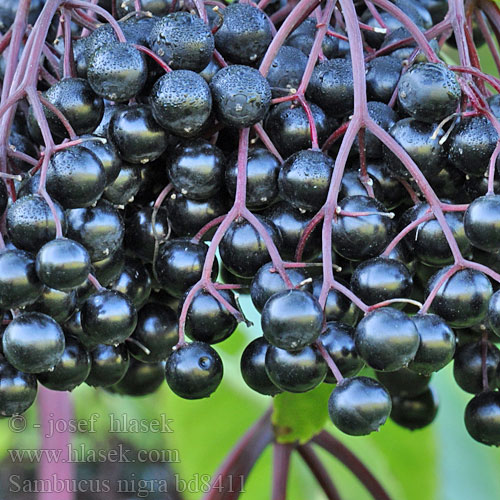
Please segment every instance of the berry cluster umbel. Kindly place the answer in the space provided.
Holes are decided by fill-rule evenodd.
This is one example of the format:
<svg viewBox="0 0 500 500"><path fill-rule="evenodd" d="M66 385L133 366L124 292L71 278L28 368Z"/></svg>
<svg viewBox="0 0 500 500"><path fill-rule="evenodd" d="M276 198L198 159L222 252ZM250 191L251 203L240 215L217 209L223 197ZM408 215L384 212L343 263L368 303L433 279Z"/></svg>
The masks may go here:
<svg viewBox="0 0 500 500"><path fill-rule="evenodd" d="M334 425L349 435L367 435L389 419L412 430L431 424L437 412L437 398L429 383L432 374L454 361L454 377L461 388L474 395L464 414L470 436L484 444L500 446L500 350L500 298L499 294L500 196L495 178L500 150L500 79L483 73L476 47L486 42L500 67L492 33L500 32L500 10L487 0L466 8L460 0L430 2L422 0L325 1L230 3L194 1L192 5L172 2L127 2L47 1L29 30L30 0L20 0L16 15L0 10L3 29L0 48L4 55L0 111L0 208L5 217L0 240L0 308L4 315L0 367L0 415L23 413L35 400L38 382L53 390L68 391L83 383L135 397L155 391L165 379L173 393L191 400L210 396L223 379L223 363L213 345L226 340L246 318L237 294L247 293L261 316L261 333L241 354L241 372L249 388L266 395L308 392L323 383L335 384L327 407ZM290 449L276 448L277 490L284 485ZM440 56L444 44L456 44L459 64L447 65ZM298 449L314 471L310 448ZM365 365L376 372L372 378L359 374ZM329 437L317 439L330 450Z"/></svg>

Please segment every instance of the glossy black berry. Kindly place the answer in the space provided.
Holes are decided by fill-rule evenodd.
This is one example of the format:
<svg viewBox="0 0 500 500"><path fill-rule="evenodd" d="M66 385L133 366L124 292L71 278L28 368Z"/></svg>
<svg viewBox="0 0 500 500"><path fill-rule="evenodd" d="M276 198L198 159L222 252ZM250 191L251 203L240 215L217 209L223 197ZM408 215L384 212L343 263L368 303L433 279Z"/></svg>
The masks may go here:
<svg viewBox="0 0 500 500"><path fill-rule="evenodd" d="M428 388L431 377L430 375L421 375L407 368L402 368L393 372L383 372L379 371L375 372L377 378L393 397L413 398L425 392Z"/></svg>
<svg viewBox="0 0 500 500"><path fill-rule="evenodd" d="M196 71L202 71L209 63L214 49L214 38L209 28L198 16L185 12L174 12L156 20L149 36L149 43L152 50L172 69L182 69Z"/></svg>
<svg viewBox="0 0 500 500"><path fill-rule="evenodd" d="M186 290L198 282L201 277L203 266L208 248L205 244L199 243L195 243L187 239L173 239L164 243L160 248L155 265L158 280L162 287L175 297L181 298Z"/></svg>
<svg viewBox="0 0 500 500"><path fill-rule="evenodd" d="M106 286L119 276L125 263L125 257L122 249L118 249L112 254L101 260L92 262L93 273L101 285Z"/></svg>
<svg viewBox="0 0 500 500"><path fill-rule="evenodd" d="M73 314L77 306L76 292L74 290L64 291L59 290L45 286L42 290L40 295L36 301L32 304L27 306L27 310L39 312L43 313L51 317L61 325Z"/></svg>
<svg viewBox="0 0 500 500"><path fill-rule="evenodd" d="M281 255L285 260L294 260L298 244L311 219L311 214L302 211L285 202L281 202L273 205L264 214L267 220L273 223L280 233L282 238ZM308 239L303 254L302 258L305 262L311 260L319 254L321 249L321 236L319 230L314 230Z"/></svg>
<svg viewBox="0 0 500 500"><path fill-rule="evenodd" d="M299 350L308 345L312 344L319 336L323 327L323 311L318 301L309 292L291 289L279 292L271 296L264 305L261 316L261 325L264 336L269 343L282 349L293 350Z"/></svg>
<svg viewBox="0 0 500 500"><path fill-rule="evenodd" d="M182 346L171 354L166 363L166 379L169 386L172 391L179 396L186 399L198 399L209 397L217 388L222 380L223 372L222 360L216 351L208 344L201 342L193 342Z"/></svg>
<svg viewBox="0 0 500 500"><path fill-rule="evenodd" d="M278 150L285 158L292 154L308 148L312 147L310 124L307 115L302 106L285 102L272 107L265 120L265 129ZM319 144L321 144L326 140L337 124L336 120L327 115L319 106L313 103L308 102L315 125Z"/></svg>
<svg viewBox="0 0 500 500"><path fill-rule="evenodd" d="M265 359L269 344L262 336L249 343L242 354L240 366L242 375L245 382L251 389L261 394L272 396L282 392L270 379L266 371L265 364Z"/></svg>
<svg viewBox="0 0 500 500"><path fill-rule="evenodd" d="M294 154L287 159L281 167L278 179L278 184L281 198L282 198L296 208L303 210L316 210L320 208L326 200L334 165L334 161L329 157L320 151L309 150L305 150Z"/></svg>
<svg viewBox="0 0 500 500"><path fill-rule="evenodd" d="M86 79L78 78L65 78L53 85L44 93L44 97L60 111L65 117L77 135L80 135L92 132L96 124L101 120L104 110L102 98L96 95ZM58 117L49 108L44 108L45 114L49 123L52 132L56 137L61 138L67 136L68 134ZM31 127L39 128L31 111L29 117Z"/></svg>
<svg viewBox="0 0 500 500"><path fill-rule="evenodd" d="M334 321L326 323L326 330L320 335L319 340L333 360L344 378L353 377L363 368L364 364L356 349L354 337L354 329L346 324ZM324 382L331 383L337 383L335 376L329 370Z"/></svg>
<svg viewBox="0 0 500 500"><path fill-rule="evenodd" d="M110 120L108 132L108 138L118 150L122 160L130 163L139 164L146 164L156 159L166 150L168 142L168 135L166 131L158 125L154 118L150 107L145 105L137 105L118 110L113 115Z"/></svg>
<svg viewBox="0 0 500 500"><path fill-rule="evenodd" d="M389 102L396 88L400 78L402 67L401 61L393 56L380 56L367 63L366 83L367 87L368 98L387 103Z"/></svg>
<svg viewBox="0 0 500 500"><path fill-rule="evenodd" d="M42 284L38 279L35 269L35 263L32 257L27 253L21 250L6 250L0 253L0 307L5 310L20 307L33 302L38 298L42 290Z"/></svg>
<svg viewBox="0 0 500 500"><path fill-rule="evenodd" d="M248 278L253 277L260 267L269 261L270 257L265 243L262 237L254 226L245 219L240 219L231 223L221 242L219 249L220 255L223 263L230 271L238 276ZM266 220L259 217L258 219L274 243L279 249L281 242L280 234L273 224Z"/></svg>
<svg viewBox="0 0 500 500"><path fill-rule="evenodd" d="M332 244L335 251L345 258L351 260L361 260L377 256L383 251L390 241L393 231L392 219L380 202L366 196L353 196L342 199L338 206L349 215L339 215L332 221ZM372 215L355 215L364 212L374 213Z"/></svg>
<svg viewBox="0 0 500 500"><path fill-rule="evenodd" d="M392 405L390 396L384 387L374 379L366 377L354 377L345 379L336 386L329 399L328 408L331 420L338 429L347 434L356 436L365 435L377 430L385 423L390 414Z"/></svg>
<svg viewBox="0 0 500 500"><path fill-rule="evenodd" d="M420 341L418 332L414 323L405 313L389 307L383 307L367 314L358 324L355 335L356 347L361 356L370 367L382 371L395 371L408 365L415 357Z"/></svg>
<svg viewBox="0 0 500 500"><path fill-rule="evenodd" d="M226 199L220 192L213 197L205 200L194 200L188 198L180 192L174 192L168 197L166 202L168 210L170 224L174 233L191 237L195 235L200 229L215 218L225 214L228 210L227 206ZM211 234L209 230L207 237Z"/></svg>
<svg viewBox="0 0 500 500"><path fill-rule="evenodd" d="M424 63L414 65L401 77L398 89L398 103L404 111L418 120L430 123L438 122L455 112L461 98L461 89L455 74L443 64L437 63Z"/></svg>
<svg viewBox="0 0 500 500"><path fill-rule="evenodd" d="M268 299L279 292L285 291L288 289L281 275L277 272L271 272L274 267L273 262L268 262L259 269L252 280L250 287L250 292L252 303L260 313ZM287 274L293 286L297 286L307 278L306 273L301 269L287 269Z"/></svg>
<svg viewBox="0 0 500 500"><path fill-rule="evenodd" d="M37 375L39 382L46 387L52 390L63 391L71 391L85 381L90 373L91 363L91 359L90 355L83 345L76 339L72 337L67 337L64 351L60 360L52 371L41 373Z"/></svg>
<svg viewBox="0 0 500 500"><path fill-rule="evenodd" d="M129 355L127 349L123 343L116 346L100 344L90 352L91 362L91 367L89 375L85 381L87 385L98 387L108 387L117 383L124 377L128 369L130 361Z"/></svg>
<svg viewBox="0 0 500 500"><path fill-rule="evenodd" d="M102 197L117 206L124 206L133 201L142 184L142 180L140 168L138 165L130 164L123 164L118 175L114 181L106 187Z"/></svg>
<svg viewBox="0 0 500 500"><path fill-rule="evenodd" d="M100 161L105 171L106 177L106 185L113 183L118 176L122 167L122 163L117 151L109 141L105 141L101 138L96 136L83 136L84 141L81 144L81 146L90 150Z"/></svg>
<svg viewBox="0 0 500 500"><path fill-rule="evenodd" d="M466 328L478 323L485 319L488 309L488 304L493 291L492 286L487 276L479 271L471 269L463 269L458 271L444 283L440 287L431 306L431 311L443 318L449 326L459 328ZM432 276L427 285L427 294L431 291L441 278L450 268L446 267Z"/></svg>
<svg viewBox="0 0 500 500"><path fill-rule="evenodd" d="M127 101L134 97L142 90L147 78L147 66L144 54L130 44L126 43L110 43L96 50L89 59L88 63L87 74L88 82L96 94L106 99L117 102L122 102Z"/></svg>
<svg viewBox="0 0 500 500"><path fill-rule="evenodd" d="M144 264L138 259L127 258L120 274L114 281L109 284L110 288L127 296L136 309L140 309L148 300L152 289L152 280L150 274Z"/></svg>
<svg viewBox="0 0 500 500"><path fill-rule="evenodd" d="M28 312L14 318L9 324L5 330L2 338L3 352L9 363L17 369L26 373L39 373L52 369L60 360L65 347L65 340L63 332L58 323L50 317L44 314L36 312Z"/></svg>
<svg viewBox="0 0 500 500"><path fill-rule="evenodd" d="M308 346L299 351L290 352L270 345L267 350L265 358L265 368L270 380L281 390L294 393L308 392L321 383L325 378L327 370L327 366L318 349L314 346Z"/></svg>
<svg viewBox="0 0 500 500"><path fill-rule="evenodd" d="M46 243L39 251L36 257L36 270L38 277L46 286L61 290L71 289L83 284L87 278L90 271L91 262L90 257L86 249L78 242L64 238L59 238Z"/></svg>
<svg viewBox="0 0 500 500"><path fill-rule="evenodd" d="M398 298L409 298L412 290L413 282L410 272L404 264L396 260L382 257L379 257L362 262L354 271L351 278L351 290L368 305L372 305L387 300Z"/></svg>
<svg viewBox="0 0 500 500"><path fill-rule="evenodd" d="M246 206L251 209L257 209L266 207L272 204L278 198L278 182L277 182L280 165L276 157L265 148L257 147L249 150L248 154L246 172ZM225 185L230 195L234 198L236 192L238 164L236 153L228 163L228 167L225 173Z"/></svg>
<svg viewBox="0 0 500 500"><path fill-rule="evenodd" d="M191 339L210 344L214 344L222 341L229 337L236 329L238 322L232 313L213 296L208 291L200 290L195 294L187 311L187 315L185 325L185 332ZM236 309L236 304L233 292L229 290L220 290L219 292L226 301ZM182 301L179 307L179 312L182 307Z"/></svg>
<svg viewBox="0 0 500 500"><path fill-rule="evenodd" d="M24 412L32 405L35 400L37 392L37 381L34 375L21 372L17 370L7 362L3 355L0 359L0 416L7 417L20 414Z"/></svg>
<svg viewBox="0 0 500 500"><path fill-rule="evenodd" d="M452 329L438 316L434 314L417 314L412 319L417 329L420 339L419 347L413 361L410 363L409 368L420 374L429 375L433 372L437 371L446 366L452 359L455 352L456 341L456 337Z"/></svg>
<svg viewBox="0 0 500 500"><path fill-rule="evenodd" d="M354 325L357 321L360 310L340 291L332 289L328 292L324 310L326 322L337 321L350 325ZM318 300L320 296L323 283L322 278L314 278L312 284L312 293ZM342 285L348 288L347 284L340 278L335 279Z"/></svg>
<svg viewBox="0 0 500 500"><path fill-rule="evenodd" d="M498 138L498 134L489 119L483 116L469 117L463 118L460 123L453 131L448 141L448 158L451 164L458 169L467 174L475 176L480 176L484 175L488 167L490 159L495 149Z"/></svg>
<svg viewBox="0 0 500 500"><path fill-rule="evenodd" d="M412 118L406 118L395 123L389 130L390 135L398 142L427 177L433 177L442 168L443 164L446 160L446 154L444 148L439 142L444 134L443 130L436 131L438 125L435 123L425 123ZM384 157L391 172L400 177L409 178L410 174L398 157L384 146Z"/></svg>
<svg viewBox="0 0 500 500"><path fill-rule="evenodd" d="M495 334L500 335L500 292L498 291L491 296L488 306L487 321L488 325Z"/></svg>
<svg viewBox="0 0 500 500"><path fill-rule="evenodd" d="M300 23L288 37L285 42L286 45L294 47L298 49L307 56L310 54L317 31L317 21L311 17L306 19L301 23ZM341 56L349 52L349 47L348 43L335 37L326 34L322 41L321 47L324 54L328 59ZM329 26L330 31L335 31L334 27Z"/></svg>
<svg viewBox="0 0 500 500"><path fill-rule="evenodd" d="M150 102L154 118L161 126L174 135L181 137L194 137L198 135L205 125L210 115L212 107L212 98L209 86L203 78L193 71L183 70L178 70L167 73L158 79L154 85L150 97Z"/></svg>
<svg viewBox="0 0 500 500"><path fill-rule="evenodd" d="M271 100L271 88L266 79L255 69L240 65L233 65L219 70L212 79L210 86L217 115L220 121L227 125L238 128L245 128L256 124L264 118L269 108Z"/></svg>
<svg viewBox="0 0 500 500"><path fill-rule="evenodd" d="M212 197L219 191L222 186L225 167L225 159L221 150L217 147L204 140L198 139L183 145L179 145L175 150L169 159L167 167L169 177L176 190L180 191L184 196L197 200L204 200Z"/></svg>
<svg viewBox="0 0 500 500"><path fill-rule="evenodd" d="M143 363L131 358L128 369L124 377L116 384L109 389L122 395L133 396L143 396L154 393L164 382L164 363L160 362L154 363Z"/></svg>
<svg viewBox="0 0 500 500"><path fill-rule="evenodd" d="M351 61L346 59L336 58L319 63L314 69L306 95L315 103L327 110L334 116L342 116L352 111L354 104L354 95L353 78Z"/></svg>
<svg viewBox="0 0 500 500"><path fill-rule="evenodd" d="M95 203L103 192L106 185L106 173L100 160L87 148L77 145L55 153L51 158L47 173L47 192L58 201L65 208L76 208L87 207Z"/></svg>
<svg viewBox="0 0 500 500"><path fill-rule="evenodd" d="M124 236L124 225L120 214L109 202L101 201L95 207L69 210L67 213L68 225L68 237L82 244L88 251L92 261L99 261L111 255L121 246Z"/></svg>
<svg viewBox="0 0 500 500"><path fill-rule="evenodd" d="M464 225L465 233L470 242L476 247L489 252L497 252L500 248L500 195L490 195L476 198L469 206L466 211L464 217Z"/></svg>
<svg viewBox="0 0 500 500"><path fill-rule="evenodd" d="M468 404L465 411L465 425L471 437L480 443L491 446L500 446L500 393L496 391L488 391L477 395Z"/></svg>
<svg viewBox="0 0 500 500"><path fill-rule="evenodd" d="M156 215L154 230L152 221L153 215L153 208L149 207L142 207L135 211L127 218L125 226L125 241L127 248L133 252L138 257L144 261L148 262L152 262L154 257L155 239L160 243L164 241L169 232L169 221L167 217L167 210L161 206Z"/></svg>
<svg viewBox="0 0 500 500"><path fill-rule="evenodd" d="M169 357L178 340L178 330L177 315L170 307L163 305L150 302L140 309L138 313L138 319L136 327L127 346L132 356L140 361L147 363L153 363L165 360Z"/></svg>
<svg viewBox="0 0 500 500"><path fill-rule="evenodd" d="M113 290L102 290L89 297L85 302L81 310L81 321L84 332L92 339L99 343L110 345L115 345L121 343L132 334L137 324L137 310L127 296L120 292Z"/></svg>
<svg viewBox="0 0 500 500"><path fill-rule="evenodd" d="M416 259L428 266L442 266L453 262L453 257L447 241L440 224L435 218L421 223L404 238L404 243L409 252L416 257ZM470 253L470 244L465 234L462 214L458 212L445 212L445 218L462 253L466 255ZM425 216L428 212L429 206L425 203L421 203L407 210L400 219L399 224L400 229L411 223L421 217Z"/></svg>
<svg viewBox="0 0 500 500"><path fill-rule="evenodd" d="M483 345L481 341L465 344L459 346L456 351L454 361L453 372L456 383L465 391L474 394L478 394L484 389L483 384L482 356L483 352ZM486 355L485 359L487 380L489 387L495 387L497 370L500 360L500 350L492 344L488 342L484 347Z"/></svg>
<svg viewBox="0 0 500 500"><path fill-rule="evenodd" d="M267 79L271 87L273 97L279 97L287 95L292 89L297 90L299 86L305 69L307 64L307 56L295 47L284 45L279 50L270 67L267 75Z"/></svg>
<svg viewBox="0 0 500 500"><path fill-rule="evenodd" d="M235 3L227 6L221 13L223 17L222 24L215 34L215 45L222 55L234 63L251 65L256 63L264 54L268 46L272 40L271 24L266 15L257 7L249 4Z"/></svg>
<svg viewBox="0 0 500 500"><path fill-rule="evenodd" d="M415 430L423 428L432 423L436 416L438 411L438 402L436 393L429 387L425 392L412 398L392 397L392 408L390 416L391 420L401 426L410 430Z"/></svg>

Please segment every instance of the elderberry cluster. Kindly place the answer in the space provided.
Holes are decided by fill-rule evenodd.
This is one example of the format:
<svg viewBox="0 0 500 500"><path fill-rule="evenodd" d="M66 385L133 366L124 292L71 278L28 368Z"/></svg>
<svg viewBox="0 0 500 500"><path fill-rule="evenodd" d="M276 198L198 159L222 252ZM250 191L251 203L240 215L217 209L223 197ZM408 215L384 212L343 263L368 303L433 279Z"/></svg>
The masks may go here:
<svg viewBox="0 0 500 500"><path fill-rule="evenodd" d="M32 31L37 34L45 27L46 50L37 55L35 42L23 41L20 63L37 68L33 87L3 64L0 118L6 140L0 195L4 242L0 255L0 309L3 313L0 367L0 415L22 414L35 400L38 382L51 390L70 391L82 383L134 397L154 392L165 380L174 393L188 400L209 397L223 378L223 363L214 346L231 336L246 317L237 297L247 293L260 316L257 334L241 354L241 373L248 387L263 395L309 392L320 384L333 384L328 407L333 424L349 435L367 435L389 419L412 430L431 424L439 406L430 378L451 362L458 387L474 395L465 411L465 425L473 438L487 445L500 445L500 292L500 189L495 179L500 141L500 80L481 72L471 36L460 38L445 0L302 3L275 2L191 2L150 1L120 1L85 5L61 1L51 22L48 0ZM442 59L441 50L456 44L461 60L455 67ZM0 9L0 28L6 37L13 22L12 11ZM480 45L491 30L484 20L473 38Z"/></svg>

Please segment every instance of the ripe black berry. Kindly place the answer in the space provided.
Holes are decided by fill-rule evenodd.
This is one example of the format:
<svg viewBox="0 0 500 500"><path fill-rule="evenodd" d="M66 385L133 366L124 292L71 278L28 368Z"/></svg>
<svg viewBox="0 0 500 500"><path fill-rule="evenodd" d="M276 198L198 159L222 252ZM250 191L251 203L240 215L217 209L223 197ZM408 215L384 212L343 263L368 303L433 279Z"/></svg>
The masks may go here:
<svg viewBox="0 0 500 500"><path fill-rule="evenodd" d="M467 209L464 216L464 225L465 233L470 242L476 247L489 252L496 252L500 247L500 195L491 195L489 196L482 196L474 199Z"/></svg>
<svg viewBox="0 0 500 500"><path fill-rule="evenodd" d="M21 372L17 370L7 362L3 356L0 359L0 415L4 417L21 414L31 406L35 400L37 392L37 381L34 375Z"/></svg>
<svg viewBox="0 0 500 500"><path fill-rule="evenodd" d="M271 100L271 91L269 83L257 70L247 66L233 65L219 70L212 79L210 86L218 118L225 124L237 128L244 128L256 124L264 118L269 108Z"/></svg>
<svg viewBox="0 0 500 500"><path fill-rule="evenodd" d="M182 346L171 354L166 363L166 379L170 388L175 394L186 399L198 399L208 397L216 390L222 380L223 372L223 368L222 361L217 352L208 344L201 342L194 342Z"/></svg>
<svg viewBox="0 0 500 500"><path fill-rule="evenodd" d="M259 337L251 342L244 350L241 359L241 373L246 384L255 391L261 394L274 396L282 391L270 380L265 368L265 359L269 344L263 337Z"/></svg>
<svg viewBox="0 0 500 500"><path fill-rule="evenodd" d="M81 321L83 330L91 339L103 344L110 345L116 345L123 341L131 335L135 328L137 323L137 310L127 296L120 292L112 290L104 290L94 294L86 300L81 310Z"/></svg>
<svg viewBox="0 0 500 500"><path fill-rule="evenodd" d="M162 58L171 69L182 69L196 71L202 71L209 63L214 49L214 38L208 26L198 16L185 12L174 12L156 20L149 35L149 44L152 50Z"/></svg>
<svg viewBox="0 0 500 500"><path fill-rule="evenodd" d="M60 360L52 371L37 374L39 382L46 387L52 390L65 391L71 391L85 381L90 373L91 363L91 358L88 352L78 340L72 337L67 337L64 351Z"/></svg>
<svg viewBox="0 0 500 500"><path fill-rule="evenodd" d="M8 361L17 369L26 373L39 373L52 369L60 360L65 348L65 339L61 327L50 317L44 314L36 312L28 312L14 318L5 329L2 339L3 352Z"/></svg>
<svg viewBox="0 0 500 500"><path fill-rule="evenodd" d="M393 308L383 307L367 314L358 324L355 335L356 347L361 356L370 367L382 371L394 371L406 366L415 356L420 342L418 332L412 320L404 313Z"/></svg>
<svg viewBox="0 0 500 500"><path fill-rule="evenodd" d="M212 98L209 86L203 78L193 71L183 70L178 70L167 73L158 79L151 90L150 102L154 118L161 126L174 135L182 137L193 137L199 135L210 115L212 107Z"/></svg>
<svg viewBox="0 0 500 500"><path fill-rule="evenodd" d="M431 63L415 64L401 77L398 90L398 101L403 110L418 120L431 123L440 121L455 112L461 97L461 89L455 74L443 64Z"/></svg>
<svg viewBox="0 0 500 500"><path fill-rule="evenodd" d="M91 55L88 61L87 76L90 85L96 94L106 99L118 102L124 102L134 97L142 90L147 78L147 66L145 57L138 49L127 43L110 43L99 48Z"/></svg>
<svg viewBox="0 0 500 500"><path fill-rule="evenodd" d="M329 157L319 151L309 150L305 150L294 154L287 159L281 167L278 179L278 184L281 197L297 209L306 210L316 210L320 208L326 200L334 165L334 161Z"/></svg>
<svg viewBox="0 0 500 500"><path fill-rule="evenodd" d="M354 436L366 435L379 429L386 421L391 411L391 399L385 388L374 379L366 377L354 377L345 379L336 386L329 399L328 408L331 419L335 426L345 433Z"/></svg>
<svg viewBox="0 0 500 500"><path fill-rule="evenodd" d="M130 361L128 351L124 344L120 344L116 346L100 344L90 352L91 360L91 369L89 375L85 381L88 385L96 387L108 387L117 383L124 377L128 369Z"/></svg>
<svg viewBox="0 0 500 500"><path fill-rule="evenodd" d="M500 446L500 393L496 391L488 391L477 395L468 404L465 411L465 425L472 438L481 443L491 446Z"/></svg>
<svg viewBox="0 0 500 500"><path fill-rule="evenodd" d="M346 324L334 321L326 322L326 329L319 338L319 340L325 348L333 360L340 371L343 377L353 377L363 368L364 364L357 351L354 339L354 329ZM331 383L337 383L337 381L332 373L329 370L324 382Z"/></svg>
<svg viewBox="0 0 500 500"><path fill-rule="evenodd" d="M411 398L392 397L392 408L390 417L394 422L403 427L412 430L420 429L429 425L436 417L438 409L438 402L436 394L430 387L426 391L419 395Z"/></svg>
<svg viewBox="0 0 500 500"><path fill-rule="evenodd" d="M272 39L271 25L266 15L259 9L255 5L235 3L229 5L222 11L223 19L222 24L215 34L215 40L216 48L227 58L234 63L251 65L256 63L264 54Z"/></svg>
<svg viewBox="0 0 500 500"><path fill-rule="evenodd" d="M289 352L283 349L270 345L267 350L265 361L265 365L266 371L271 381L281 390L295 393L308 392L321 383L325 378L327 370L327 366L318 350L314 345L306 347L299 351Z"/></svg>

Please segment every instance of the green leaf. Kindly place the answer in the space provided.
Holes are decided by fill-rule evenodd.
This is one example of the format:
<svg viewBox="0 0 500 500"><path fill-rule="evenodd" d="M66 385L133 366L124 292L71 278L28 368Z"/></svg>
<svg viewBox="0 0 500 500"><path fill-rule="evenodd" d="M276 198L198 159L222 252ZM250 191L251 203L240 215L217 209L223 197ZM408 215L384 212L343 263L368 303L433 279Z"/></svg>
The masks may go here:
<svg viewBox="0 0 500 500"><path fill-rule="evenodd" d="M332 386L326 384L322 384L310 392L301 394L283 393L274 397L274 411L272 417L272 421L275 427L275 431L277 439L280 443L289 443L294 442L305 443L322 430L328 418L327 403L332 390Z"/></svg>

